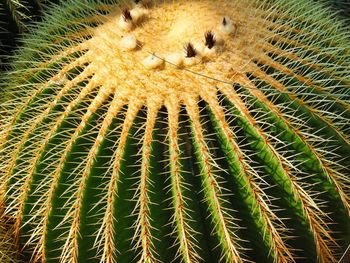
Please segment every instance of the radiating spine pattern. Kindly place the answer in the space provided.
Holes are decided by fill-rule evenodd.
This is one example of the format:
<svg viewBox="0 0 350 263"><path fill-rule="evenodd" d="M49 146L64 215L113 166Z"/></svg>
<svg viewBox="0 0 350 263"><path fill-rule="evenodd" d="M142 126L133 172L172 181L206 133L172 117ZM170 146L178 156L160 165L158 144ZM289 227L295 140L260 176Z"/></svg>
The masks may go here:
<svg viewBox="0 0 350 263"><path fill-rule="evenodd" d="M16 245L30 262L104 262L108 263L143 262L338 262L350 241L350 49L349 34L339 21L334 20L323 6L305 1L226 0L132 1L68 0L59 9L49 9L44 21L32 26L12 62L13 68L2 80L6 89L4 102L0 106L0 210L11 228Z"/></svg>

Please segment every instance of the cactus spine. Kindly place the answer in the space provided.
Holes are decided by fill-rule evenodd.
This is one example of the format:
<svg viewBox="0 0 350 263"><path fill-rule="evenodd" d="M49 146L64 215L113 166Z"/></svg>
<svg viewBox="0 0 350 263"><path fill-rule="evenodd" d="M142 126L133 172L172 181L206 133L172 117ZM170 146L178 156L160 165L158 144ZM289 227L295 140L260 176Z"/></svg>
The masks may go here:
<svg viewBox="0 0 350 263"><path fill-rule="evenodd" d="M348 34L339 23L332 20L321 5L300 1L225 1L136 1L128 3L116 1L72 0L64 3L59 11L51 9L44 21L31 29L13 63L13 70L6 78L6 101L1 104L0 131L0 198L6 217L14 221L13 230L26 257L34 262L247 262L337 262L350 240L350 185L349 180L350 152L349 71L350 63Z"/></svg>

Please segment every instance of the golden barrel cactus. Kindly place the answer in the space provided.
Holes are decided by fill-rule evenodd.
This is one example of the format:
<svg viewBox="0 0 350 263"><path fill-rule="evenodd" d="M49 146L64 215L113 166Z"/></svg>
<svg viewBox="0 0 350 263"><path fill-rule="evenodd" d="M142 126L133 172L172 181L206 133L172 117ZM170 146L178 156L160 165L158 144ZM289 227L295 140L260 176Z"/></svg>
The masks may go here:
<svg viewBox="0 0 350 263"><path fill-rule="evenodd" d="M350 241L350 88L350 54L349 33L322 5L304 0L231 0L127 1L67 0L59 8L50 8L42 23L32 26L12 62L13 69L2 78L5 88L1 106L0 129L0 200L25 260L32 262L148 262L338 262Z"/></svg>

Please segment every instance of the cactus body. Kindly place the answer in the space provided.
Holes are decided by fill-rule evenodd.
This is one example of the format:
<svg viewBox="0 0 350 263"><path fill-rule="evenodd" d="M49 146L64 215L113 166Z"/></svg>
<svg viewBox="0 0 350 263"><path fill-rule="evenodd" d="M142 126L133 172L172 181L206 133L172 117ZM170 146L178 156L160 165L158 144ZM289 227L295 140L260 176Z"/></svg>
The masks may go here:
<svg viewBox="0 0 350 263"><path fill-rule="evenodd" d="M33 262L246 262L337 262L350 240L350 155L350 106L349 102L350 64L348 33L318 5L302 1L228 1L138 1L131 2L80 0L65 2L60 11L54 10L25 39L23 49L16 56L12 71L6 79L6 100L1 106L0 129L0 200L6 216L14 222L13 230L26 257Z"/></svg>
<svg viewBox="0 0 350 263"><path fill-rule="evenodd" d="M26 29L26 24L30 22L33 18L39 14L40 1L12 0L5 0L0 3L0 50L2 51L0 54L6 50L7 51L14 46L14 39L19 33L23 33Z"/></svg>
<svg viewBox="0 0 350 263"><path fill-rule="evenodd" d="M7 62L9 56L13 51L20 43L19 39L22 34L27 31L28 26L33 23L39 21L42 14L45 8L50 4L57 3L59 0L53 0L49 1L43 0L4 0L0 2L0 70L6 70L7 68L6 62Z"/></svg>
<svg viewBox="0 0 350 263"><path fill-rule="evenodd" d="M20 262L19 259L19 254L16 246L13 241L14 241L14 236L13 236L11 231L11 227L4 222L6 222L5 218L1 216L2 214L0 216L1 221L0 224L0 262L5 263L15 263ZM1 213L3 212L2 210Z"/></svg>

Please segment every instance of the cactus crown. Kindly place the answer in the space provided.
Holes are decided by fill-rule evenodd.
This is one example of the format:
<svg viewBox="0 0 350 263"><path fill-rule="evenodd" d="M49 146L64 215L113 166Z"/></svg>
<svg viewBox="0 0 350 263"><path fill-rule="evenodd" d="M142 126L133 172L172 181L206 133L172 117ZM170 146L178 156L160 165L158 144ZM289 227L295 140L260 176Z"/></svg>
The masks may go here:
<svg viewBox="0 0 350 263"><path fill-rule="evenodd" d="M7 217L14 221L14 232L25 253L35 262L221 262L266 261L283 262L304 261L336 262L344 251L350 236L350 187L349 180L350 152L349 72L350 62L348 36L339 22L333 22L320 5L312 5L305 1L230 1L226 0L210 1L136 1L128 3L113 1L71 0L64 4L61 11L54 10L26 37L24 49L18 53L13 63L14 70L7 78L7 99L1 106L0 128L0 198Z"/></svg>

